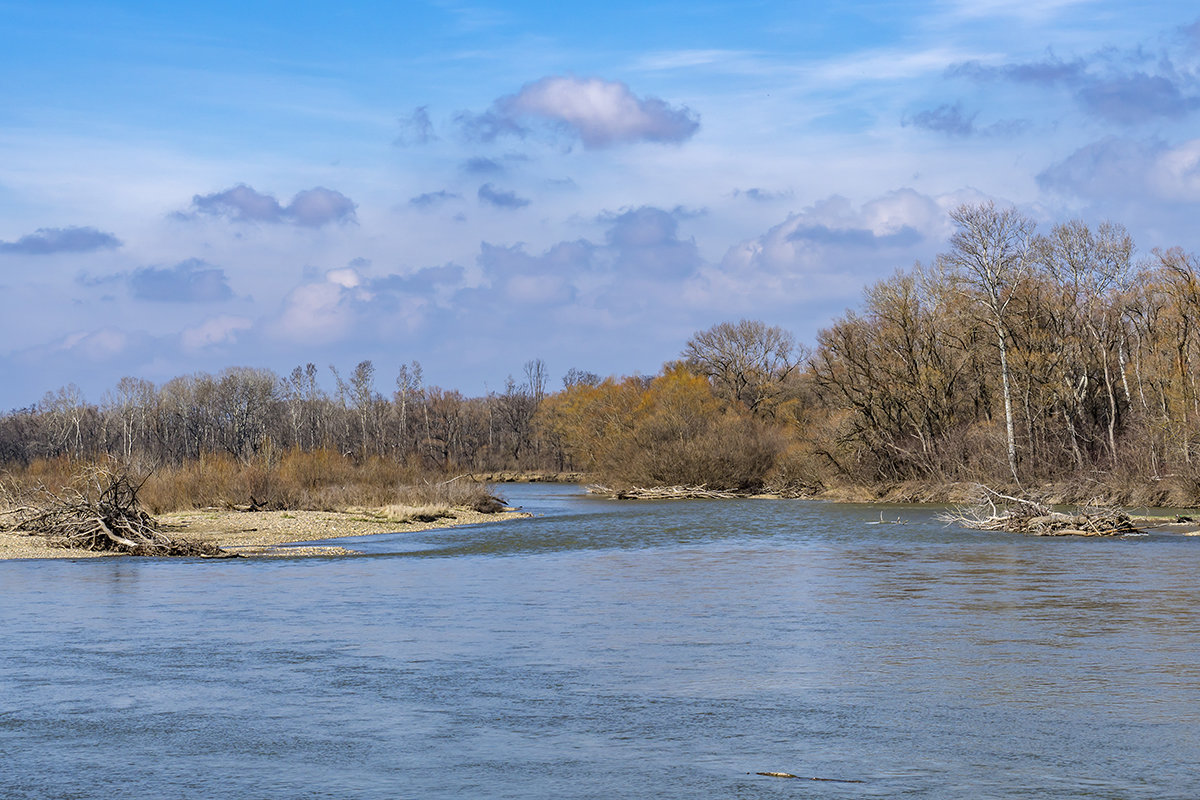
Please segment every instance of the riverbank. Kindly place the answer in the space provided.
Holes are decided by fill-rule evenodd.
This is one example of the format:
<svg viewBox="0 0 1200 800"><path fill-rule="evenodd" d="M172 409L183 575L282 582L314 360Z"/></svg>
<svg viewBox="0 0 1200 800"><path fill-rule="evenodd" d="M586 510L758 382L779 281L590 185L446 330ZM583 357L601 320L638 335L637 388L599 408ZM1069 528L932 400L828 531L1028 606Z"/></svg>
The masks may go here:
<svg viewBox="0 0 1200 800"><path fill-rule="evenodd" d="M352 555L356 553L351 547L333 545L295 546L299 543L337 538L394 533L404 533L515 519L530 516L527 512L511 510L488 514L465 508L435 509L390 506L339 511L239 511L208 509L163 514L156 518L165 531L179 537L208 541L242 556L269 557ZM51 546L44 537L16 532L2 532L0 536L0 560L51 558L70 558L112 557L120 554L65 549Z"/></svg>
<svg viewBox="0 0 1200 800"><path fill-rule="evenodd" d="M822 500L827 502L911 505L972 505L980 499L982 483L970 481L906 481L874 484L832 483L828 485L780 489L771 487L751 491L715 490L705 486L696 487L676 486L609 488L595 483L587 488L591 493L620 500L771 498ZM1028 485L1024 489L996 484L988 488L1008 494L1023 496L1051 506L1103 506L1130 509L1185 511L1191 516L1200 517L1200 494L1195 483L1177 476L1116 486L1097 481L1065 481Z"/></svg>
<svg viewBox="0 0 1200 800"><path fill-rule="evenodd" d="M1069 480L1026 485L1024 489L994 484L989 488L1009 494L1024 496L1052 506L1073 506L1096 505L1133 509L1196 510L1200 501L1195 483L1177 475L1154 480L1131 481L1120 484L1089 480ZM981 483L968 481L906 481L871 485L832 484L808 494L809 498L839 502L955 505L971 504L979 499Z"/></svg>

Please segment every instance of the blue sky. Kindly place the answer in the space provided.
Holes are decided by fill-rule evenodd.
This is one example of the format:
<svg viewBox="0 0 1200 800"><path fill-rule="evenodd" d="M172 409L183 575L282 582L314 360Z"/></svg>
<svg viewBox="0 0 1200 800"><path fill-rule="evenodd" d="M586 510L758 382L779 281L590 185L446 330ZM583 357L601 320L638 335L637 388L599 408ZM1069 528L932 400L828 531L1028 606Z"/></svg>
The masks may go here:
<svg viewBox="0 0 1200 800"><path fill-rule="evenodd" d="M72 381L96 402L126 374L161 382L177 375L245 364L287 372L305 362L347 370L372 358L385 393L400 364L419 359L429 382L475 394L497 389L530 358L542 357L555 378L573 367L604 374L655 373L696 330L745 316L784 326L806 341L859 299L864 286L940 251L949 235L948 209L985 199L1014 204L1045 226L1074 217L1127 224L1144 258L1156 247L1200 247L1200 14L1192 2L862 2L816 9L790 2L359 2L346 8L291 2L127 3L0 2L0 287L7 302L0 318L0 408L21 407Z"/></svg>

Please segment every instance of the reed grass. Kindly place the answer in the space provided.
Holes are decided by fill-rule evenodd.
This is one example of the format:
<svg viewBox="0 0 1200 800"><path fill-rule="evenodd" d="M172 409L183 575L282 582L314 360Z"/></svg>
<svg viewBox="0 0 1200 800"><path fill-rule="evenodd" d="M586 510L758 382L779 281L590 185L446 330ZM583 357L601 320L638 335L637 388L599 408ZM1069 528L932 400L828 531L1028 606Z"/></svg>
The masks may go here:
<svg viewBox="0 0 1200 800"><path fill-rule="evenodd" d="M245 462L224 454L212 454L178 465L161 466L144 475L132 470L134 480L140 483L139 498L150 513L159 514L209 507L229 509L250 507L261 510L298 510L343 511L355 508L389 508L397 518L408 518L416 514L438 514L460 506L488 513L501 510L503 503L493 495L491 487L465 476L436 473L377 457L358 461L329 450L302 451L297 449ZM8 471L5 482L11 486L56 488L70 485L90 464L63 458L33 461L27 468Z"/></svg>

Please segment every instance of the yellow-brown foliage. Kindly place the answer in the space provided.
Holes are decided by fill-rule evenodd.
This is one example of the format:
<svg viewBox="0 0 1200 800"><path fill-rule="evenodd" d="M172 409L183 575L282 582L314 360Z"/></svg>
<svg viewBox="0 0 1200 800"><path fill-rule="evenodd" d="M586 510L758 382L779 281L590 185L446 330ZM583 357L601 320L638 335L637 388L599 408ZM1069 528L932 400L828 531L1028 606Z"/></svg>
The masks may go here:
<svg viewBox="0 0 1200 800"><path fill-rule="evenodd" d="M784 441L777 428L737 408L727 406L713 394L709 381L677 363L648 383L639 378L627 378L619 382L610 379L596 386L575 386L548 400L545 412L546 423L559 436L575 465L616 486L706 485L723 489L744 489L760 487Z"/></svg>

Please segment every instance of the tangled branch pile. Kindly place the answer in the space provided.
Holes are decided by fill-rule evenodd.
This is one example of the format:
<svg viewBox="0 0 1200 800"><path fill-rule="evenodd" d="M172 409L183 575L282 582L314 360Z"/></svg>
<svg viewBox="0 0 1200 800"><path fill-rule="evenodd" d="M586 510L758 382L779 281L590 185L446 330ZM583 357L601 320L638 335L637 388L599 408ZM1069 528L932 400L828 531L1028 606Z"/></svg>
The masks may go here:
<svg viewBox="0 0 1200 800"><path fill-rule="evenodd" d="M985 487L980 487L984 496L975 507L963 507L938 515L939 520L979 530L1014 532L1040 536L1113 536L1140 532L1130 517L1119 509L1106 507L1090 506L1079 509L1074 513L1058 512L1037 501L1001 494Z"/></svg>
<svg viewBox="0 0 1200 800"><path fill-rule="evenodd" d="M98 466L91 468L72 484L56 492L43 486L24 491L6 489L8 510L4 512L3 529L45 536L53 544L64 548L147 556L186 556L219 557L230 555L212 543L174 538L159 530L153 518L143 510L137 496L142 483L135 483L126 472Z"/></svg>
<svg viewBox="0 0 1200 800"><path fill-rule="evenodd" d="M615 499L659 500L676 499L732 499L746 495L730 491L710 489L706 486L677 486L635 487L620 489L614 489L599 485L587 486L587 492Z"/></svg>

